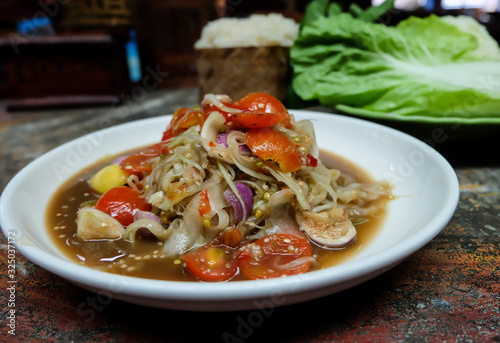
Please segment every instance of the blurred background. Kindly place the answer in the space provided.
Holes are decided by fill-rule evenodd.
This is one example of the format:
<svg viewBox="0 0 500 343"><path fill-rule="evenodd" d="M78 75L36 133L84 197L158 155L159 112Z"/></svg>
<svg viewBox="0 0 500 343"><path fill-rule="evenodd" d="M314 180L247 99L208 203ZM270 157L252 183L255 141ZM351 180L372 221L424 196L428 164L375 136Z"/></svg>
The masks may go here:
<svg viewBox="0 0 500 343"><path fill-rule="evenodd" d="M125 101L136 84L142 84L146 90L156 90L185 87L194 87L198 84L193 45L207 22L222 17L244 17L254 13L278 12L299 22L309 1L303 0L58 0L1 0L0 5L0 113L42 108L107 105ZM396 10L383 20L390 26L411 15L426 16L430 13L442 14L466 14L472 16L485 25L492 36L498 41L500 36L500 0L396 0ZM355 2L362 7L379 4L382 0ZM344 1L346 7L351 3Z"/></svg>

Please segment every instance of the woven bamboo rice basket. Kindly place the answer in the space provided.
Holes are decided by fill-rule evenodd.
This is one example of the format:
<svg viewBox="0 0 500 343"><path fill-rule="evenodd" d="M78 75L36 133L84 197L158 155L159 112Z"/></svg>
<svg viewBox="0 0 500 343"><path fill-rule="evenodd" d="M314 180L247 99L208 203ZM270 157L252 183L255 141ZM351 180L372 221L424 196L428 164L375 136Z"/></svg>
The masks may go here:
<svg viewBox="0 0 500 343"><path fill-rule="evenodd" d="M233 100L237 100L246 95L253 92L264 92L274 96L283 102L286 97L288 85L288 74L289 48L278 46L266 47L215 48L196 50L196 64L200 89L200 99L208 93L229 95Z"/></svg>

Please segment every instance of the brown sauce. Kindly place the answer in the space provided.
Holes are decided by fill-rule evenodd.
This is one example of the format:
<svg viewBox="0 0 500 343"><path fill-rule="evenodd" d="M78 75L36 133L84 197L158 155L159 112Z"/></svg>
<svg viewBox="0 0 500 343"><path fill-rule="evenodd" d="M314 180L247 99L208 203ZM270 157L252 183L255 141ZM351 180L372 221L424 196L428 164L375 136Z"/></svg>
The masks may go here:
<svg viewBox="0 0 500 343"><path fill-rule="evenodd" d="M357 239L355 243L346 247L338 250L314 249L317 256L317 260L322 268L330 267L344 262L358 253L373 240L383 223L384 216L376 218L371 218L369 221L355 225L357 232ZM373 183L375 180L364 170L352 162L325 150L320 150L320 159L324 165L330 168L334 168L351 175L361 183Z"/></svg>
<svg viewBox="0 0 500 343"><path fill-rule="evenodd" d="M131 243L124 240L110 241L91 241L85 242L76 238L76 215L81 203L88 201L96 201L98 197L89 186L87 180L102 167L110 163L111 159L99 162L70 179L57 191L48 207L46 218L46 222L49 235L57 247L61 251L72 261L93 268L114 273L144 278L185 281L196 281L194 277L185 272L180 261L165 258L161 253L161 244L154 242L138 241ZM367 222L356 225L358 234L356 242L348 247L337 250L329 250L313 247L318 263L313 269L320 269L337 265L354 256L372 241L381 226L383 217L371 219ZM321 151L320 156L321 161L328 167L338 169L355 177L359 182L366 183L374 182L367 173L352 162L325 151ZM232 280L242 280L238 275Z"/></svg>

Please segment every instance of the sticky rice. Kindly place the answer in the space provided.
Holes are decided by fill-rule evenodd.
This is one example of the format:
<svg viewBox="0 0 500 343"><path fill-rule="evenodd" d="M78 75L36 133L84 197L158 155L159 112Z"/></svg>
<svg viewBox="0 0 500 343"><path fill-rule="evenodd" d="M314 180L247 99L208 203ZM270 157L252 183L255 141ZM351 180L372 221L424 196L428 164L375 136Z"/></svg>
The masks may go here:
<svg viewBox="0 0 500 343"><path fill-rule="evenodd" d="M286 18L280 14L272 13L266 15L260 14L256 14L246 18L222 18L210 22L204 27L200 38L195 44L195 49L223 48L277 46L288 47L292 45L298 34L299 26L293 19Z"/></svg>

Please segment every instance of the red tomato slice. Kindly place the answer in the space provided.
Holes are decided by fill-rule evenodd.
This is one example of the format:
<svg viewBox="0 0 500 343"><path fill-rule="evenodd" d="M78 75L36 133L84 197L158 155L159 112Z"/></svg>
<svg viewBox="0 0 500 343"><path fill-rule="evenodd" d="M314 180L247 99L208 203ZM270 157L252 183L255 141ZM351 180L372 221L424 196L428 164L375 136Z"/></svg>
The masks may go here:
<svg viewBox="0 0 500 343"><path fill-rule="evenodd" d="M131 224L134 220L134 214L139 210L146 211L150 211L152 208L138 192L129 187L124 186L115 188L109 190L102 195L97 202L95 208L108 214L118 220L122 225L127 226Z"/></svg>
<svg viewBox="0 0 500 343"><path fill-rule="evenodd" d="M171 121L164 132L162 138L162 142L177 136L191 127L199 124L202 116L202 111L198 109L187 108L182 106L181 108L177 109L173 116Z"/></svg>
<svg viewBox="0 0 500 343"><path fill-rule="evenodd" d="M238 260L237 258L238 252L237 248L241 240L241 232L236 228L225 229L213 242L206 245L184 255L181 258L185 263L191 273L201 280L206 281L224 281L233 277L238 272Z"/></svg>
<svg viewBox="0 0 500 343"><path fill-rule="evenodd" d="M151 159L159 156L164 148L162 143L158 143L154 145L143 149L134 154L129 156L120 162L119 166L124 170L136 175L140 176L144 174L149 174L152 169L152 164Z"/></svg>
<svg viewBox="0 0 500 343"><path fill-rule="evenodd" d="M236 102L239 108L249 111L272 113L279 115L287 115L288 113L285 106L276 98L266 93L259 92L255 92L247 95Z"/></svg>
<svg viewBox="0 0 500 343"><path fill-rule="evenodd" d="M274 97L268 94L259 92L249 94L238 101L235 104L244 112L233 114L232 121L235 127L246 128L259 128L270 127L289 117L288 111L280 101Z"/></svg>
<svg viewBox="0 0 500 343"><path fill-rule="evenodd" d="M173 127L169 125L164 132L162 136L162 141L165 141L170 139L173 138Z"/></svg>
<svg viewBox="0 0 500 343"><path fill-rule="evenodd" d="M288 137L281 133L270 128L250 129L246 134L246 142L248 146L253 153L272 166L275 164L284 172L294 172L298 170L302 167L302 155L300 150Z"/></svg>
<svg viewBox="0 0 500 343"><path fill-rule="evenodd" d="M242 274L249 279L263 279L300 274L305 272L310 268L311 260L307 259L295 265L289 263L296 261L301 258L311 257L312 251L308 241L305 239L292 234L281 233L271 235L260 239L253 243L247 245L239 255L239 267Z"/></svg>
<svg viewBox="0 0 500 343"><path fill-rule="evenodd" d="M190 252L182 256L181 259L185 262L187 267L191 273L201 280L206 281L224 281L229 279L236 274L238 266L238 261L235 257L236 254L232 251L228 254L224 248L211 246L203 246L192 252Z"/></svg>

